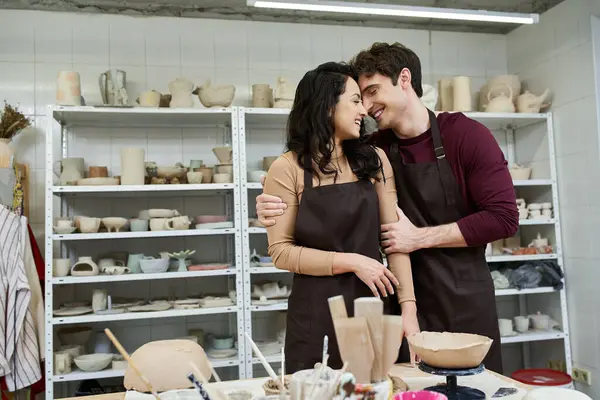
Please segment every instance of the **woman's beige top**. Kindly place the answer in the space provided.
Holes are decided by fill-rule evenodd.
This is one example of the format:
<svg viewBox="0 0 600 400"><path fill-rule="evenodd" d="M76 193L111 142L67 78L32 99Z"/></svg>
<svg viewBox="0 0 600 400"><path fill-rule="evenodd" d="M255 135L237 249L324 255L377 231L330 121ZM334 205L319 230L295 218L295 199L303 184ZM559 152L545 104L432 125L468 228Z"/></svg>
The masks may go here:
<svg viewBox="0 0 600 400"><path fill-rule="evenodd" d="M299 205L304 188L304 171L298 163L295 154L291 152L287 152L279 157L270 168L265 182L264 193L279 197L288 206L283 215L275 217L276 225L267 228L269 247L268 252L277 268L286 270L296 273L317 276L331 276L334 252L305 247L296 245L294 236L296 219ZM374 183L379 200L381 224L398 222L396 210L397 196L392 167L386 155L381 149L376 149L381 159L385 181L380 175L380 180ZM399 302L415 301L410 260L408 255L396 253L387 256L389 267L400 283L397 289ZM332 163L339 173L334 184L334 174L323 175L314 163L314 169L319 175L320 181L313 175L313 186L349 183L358 180L352 171L348 161L343 154L338 157L332 157Z"/></svg>

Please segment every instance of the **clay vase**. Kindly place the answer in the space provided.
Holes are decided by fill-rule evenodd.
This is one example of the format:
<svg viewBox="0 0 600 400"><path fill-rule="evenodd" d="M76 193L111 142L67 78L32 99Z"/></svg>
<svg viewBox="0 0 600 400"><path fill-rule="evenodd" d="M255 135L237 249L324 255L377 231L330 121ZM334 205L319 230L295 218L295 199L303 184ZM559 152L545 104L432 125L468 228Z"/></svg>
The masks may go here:
<svg viewBox="0 0 600 400"><path fill-rule="evenodd" d="M253 84L252 87L252 107L267 108L272 107L273 98L272 100L273 92L269 84Z"/></svg>
<svg viewBox="0 0 600 400"><path fill-rule="evenodd" d="M82 106L81 95L80 76L78 72L72 71L60 71L58 74L57 81L56 104L66 106Z"/></svg>
<svg viewBox="0 0 600 400"><path fill-rule="evenodd" d="M453 111L453 101L452 78L444 78L438 81L439 103L438 109L442 111Z"/></svg>
<svg viewBox="0 0 600 400"><path fill-rule="evenodd" d="M123 148L121 151L121 185L144 185L145 177L145 149L141 148Z"/></svg>
<svg viewBox="0 0 600 400"><path fill-rule="evenodd" d="M2 138L0 141L0 168L11 168L13 161L14 152L9 144L11 139Z"/></svg>
<svg viewBox="0 0 600 400"><path fill-rule="evenodd" d="M470 78L465 76L457 76L452 79L453 103L453 111L460 112L467 112L472 111L471 87Z"/></svg>
<svg viewBox="0 0 600 400"><path fill-rule="evenodd" d="M60 181L60 185L76 185L78 180L84 178L84 158L78 157L74 157L70 158L66 158L57 162L59 162L61 166Z"/></svg>

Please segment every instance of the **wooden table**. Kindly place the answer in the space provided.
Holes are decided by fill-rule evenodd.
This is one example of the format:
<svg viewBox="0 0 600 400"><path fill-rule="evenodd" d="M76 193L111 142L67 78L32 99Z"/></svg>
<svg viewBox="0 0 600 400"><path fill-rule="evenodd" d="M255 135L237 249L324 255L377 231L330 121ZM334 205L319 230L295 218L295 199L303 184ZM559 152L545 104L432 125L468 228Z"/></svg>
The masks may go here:
<svg viewBox="0 0 600 400"><path fill-rule="evenodd" d="M431 375L414 368L409 364L398 364L393 366L390 372L393 375L401 377L409 386L410 389L418 390L434 384L436 380L443 381L445 377L435 377ZM519 389L519 394L506 397L502 400L521 400L526 393L530 390L530 387L505 376L496 373L492 371L485 371L484 373L467 378L474 382L476 386L482 385L482 389L485 384L501 381L503 385L510 387L515 387ZM267 378L256 378L240 381L226 381L219 383L211 383L212 386L225 388L233 383L237 388L252 389L262 391L261 386ZM117 393L79 397L65 398L65 400L123 400L125 396L124 392Z"/></svg>

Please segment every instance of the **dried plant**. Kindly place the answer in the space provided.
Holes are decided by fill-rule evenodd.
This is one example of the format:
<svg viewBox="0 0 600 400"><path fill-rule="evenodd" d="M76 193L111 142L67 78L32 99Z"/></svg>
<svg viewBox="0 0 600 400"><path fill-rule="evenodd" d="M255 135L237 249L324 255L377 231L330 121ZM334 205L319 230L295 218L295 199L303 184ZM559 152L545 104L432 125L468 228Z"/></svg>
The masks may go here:
<svg viewBox="0 0 600 400"><path fill-rule="evenodd" d="M18 110L18 106L14 107L9 104L5 100L4 107L0 114L0 139L11 139L15 136L22 130L30 126L32 122L27 117Z"/></svg>

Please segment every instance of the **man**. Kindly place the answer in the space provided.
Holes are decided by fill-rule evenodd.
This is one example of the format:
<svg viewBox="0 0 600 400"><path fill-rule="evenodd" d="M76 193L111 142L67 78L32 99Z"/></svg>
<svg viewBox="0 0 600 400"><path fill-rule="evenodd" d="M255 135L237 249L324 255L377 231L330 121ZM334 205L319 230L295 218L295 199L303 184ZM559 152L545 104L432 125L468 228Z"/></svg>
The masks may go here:
<svg viewBox="0 0 600 400"><path fill-rule="evenodd" d="M394 170L398 197L399 222L382 226L382 246L387 254L398 252L410 253L420 329L431 331L448 331L480 334L492 338L494 342L484 362L487 368L502 373L502 361L493 282L485 258L485 244L516 234L518 227L518 215L514 189L504 156L492 134L485 126L459 113L440 113L437 117L421 103L422 90L420 60L414 52L400 44L375 43L371 48L358 54L352 62L357 71L364 107L377 122L379 130L370 138L370 142L386 151ZM269 218L285 212L285 205L277 198L262 194L257 199L257 213L261 222L269 227L275 222ZM402 345L401 360L406 361L406 346Z"/></svg>

